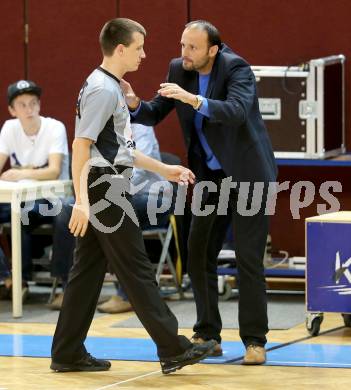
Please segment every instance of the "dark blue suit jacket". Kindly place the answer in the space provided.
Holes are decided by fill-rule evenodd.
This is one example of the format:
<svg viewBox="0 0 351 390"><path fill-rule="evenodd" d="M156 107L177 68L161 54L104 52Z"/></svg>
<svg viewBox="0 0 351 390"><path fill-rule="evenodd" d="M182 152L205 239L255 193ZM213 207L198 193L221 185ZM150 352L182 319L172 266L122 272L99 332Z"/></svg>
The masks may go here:
<svg viewBox="0 0 351 390"><path fill-rule="evenodd" d="M268 182L276 180L277 169L270 141L259 110L255 77L248 63L223 44L215 59L206 95L208 102L210 118L204 118L203 125L203 131L211 148L227 176L232 176L233 181L254 182L252 181ZM204 163L203 152L199 144L194 125L194 118L195 112L191 105L157 95L149 102L142 101L138 114L131 120L148 125L156 125L174 108L176 109L188 151L189 166L199 178L204 179L202 174ZM194 71L185 71L182 66L182 59L178 58L171 61L167 81L177 84L186 90L194 94L198 94L198 73Z"/></svg>

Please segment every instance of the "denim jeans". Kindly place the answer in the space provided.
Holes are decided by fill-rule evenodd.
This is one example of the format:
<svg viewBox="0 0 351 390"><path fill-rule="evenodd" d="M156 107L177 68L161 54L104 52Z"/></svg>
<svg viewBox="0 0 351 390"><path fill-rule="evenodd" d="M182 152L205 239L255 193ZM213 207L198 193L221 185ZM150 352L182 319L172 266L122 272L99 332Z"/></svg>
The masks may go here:
<svg viewBox="0 0 351 390"><path fill-rule="evenodd" d="M22 276L23 280L30 280L32 271L32 231L42 224L51 223L53 217L41 215L40 211L40 205L48 205L50 209L50 202L46 200L36 200L33 204L29 210L22 208L22 215L24 212L28 213L28 218L29 224L24 224L22 220L21 229L22 253ZM0 223L6 223L11 221L11 205L7 203L0 203ZM9 267L4 268L7 268L7 272L10 272Z"/></svg>
<svg viewBox="0 0 351 390"><path fill-rule="evenodd" d="M3 280L9 277L10 275L9 267L4 253L1 247L0 248L0 280Z"/></svg>

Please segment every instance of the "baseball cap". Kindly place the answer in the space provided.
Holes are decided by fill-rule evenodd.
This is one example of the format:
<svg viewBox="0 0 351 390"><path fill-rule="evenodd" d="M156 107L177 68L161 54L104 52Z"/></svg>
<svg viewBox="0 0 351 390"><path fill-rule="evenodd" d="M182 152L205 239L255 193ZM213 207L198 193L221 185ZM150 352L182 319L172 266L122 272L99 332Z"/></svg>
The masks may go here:
<svg viewBox="0 0 351 390"><path fill-rule="evenodd" d="M40 87L36 85L33 81L25 80L20 80L10 85L9 85L7 93L8 104L10 105L13 100L18 96L27 93L31 93L36 95L40 97L42 91Z"/></svg>

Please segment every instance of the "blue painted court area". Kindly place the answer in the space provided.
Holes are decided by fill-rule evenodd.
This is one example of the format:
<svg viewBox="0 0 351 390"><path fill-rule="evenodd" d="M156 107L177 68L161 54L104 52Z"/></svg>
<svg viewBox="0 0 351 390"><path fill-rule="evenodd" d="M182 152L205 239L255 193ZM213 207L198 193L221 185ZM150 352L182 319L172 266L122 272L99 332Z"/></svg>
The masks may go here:
<svg viewBox="0 0 351 390"><path fill-rule="evenodd" d="M319 367L332 368L351 368L351 346L343 345L319 344L308 344L296 343L298 344L293 344L280 348L268 352L266 365L293 366Z"/></svg>
<svg viewBox="0 0 351 390"><path fill-rule="evenodd" d="M267 365L292 366L322 367L335 368L351 368L351 346L319 344L306 344L300 343L292 344L280 347L278 343L268 343L267 349L279 346L277 348L267 353ZM89 337L85 344L88 350L93 356L113 360L140 361L158 361L155 344L149 339ZM0 356L48 357L50 357L50 352L52 337L48 336L18 335L0 335ZM220 364L227 363L240 364L240 359L244 354L244 348L241 342L223 342L222 345L224 351L224 355L220 357L207 358L204 363Z"/></svg>
<svg viewBox="0 0 351 390"><path fill-rule="evenodd" d="M114 360L145 361L158 361L155 345L150 339L114 338L92 337L88 337L85 343L87 350L95 357ZM14 356L37 357L50 357L50 352L52 337L48 336L20 335L0 335L0 356ZM242 357L245 351L241 342L223 342L222 347L224 351L224 355L220 357L215 357L206 359L205 363L213 363L217 364L226 363ZM266 347L271 347L279 344L270 344Z"/></svg>

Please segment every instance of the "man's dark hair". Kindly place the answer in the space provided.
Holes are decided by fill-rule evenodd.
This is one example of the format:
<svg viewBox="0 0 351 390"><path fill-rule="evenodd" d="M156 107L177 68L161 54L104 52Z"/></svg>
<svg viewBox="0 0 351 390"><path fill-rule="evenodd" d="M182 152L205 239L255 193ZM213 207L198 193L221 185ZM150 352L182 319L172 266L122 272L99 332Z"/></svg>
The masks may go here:
<svg viewBox="0 0 351 390"><path fill-rule="evenodd" d="M216 45L217 45L219 49L221 48L221 44L222 44L219 31L218 30L214 25L207 21L203 20L195 20L197 21L192 21L186 24L184 28L198 28L202 30L207 32L208 38L208 42L210 47Z"/></svg>
<svg viewBox="0 0 351 390"><path fill-rule="evenodd" d="M135 31L145 36L146 36L146 30L142 25L135 21L130 19L124 18L116 18L107 22L103 27L100 34L99 39L100 44L103 55L107 56L111 56L113 52L118 44L122 44L128 46L132 43L133 39L132 35Z"/></svg>

